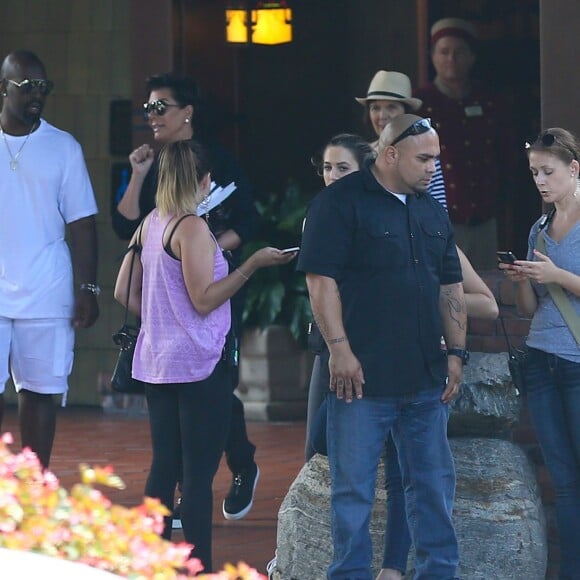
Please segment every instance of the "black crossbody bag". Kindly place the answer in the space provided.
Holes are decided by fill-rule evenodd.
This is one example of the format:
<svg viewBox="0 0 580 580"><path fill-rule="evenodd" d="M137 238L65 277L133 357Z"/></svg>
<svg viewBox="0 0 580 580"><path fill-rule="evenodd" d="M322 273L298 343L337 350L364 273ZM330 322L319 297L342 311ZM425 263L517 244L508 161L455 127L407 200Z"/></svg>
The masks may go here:
<svg viewBox="0 0 580 580"><path fill-rule="evenodd" d="M140 381L132 377L132 369L135 347L139 331L139 325L129 325L129 312L128 308L131 284L135 261L138 257L142 249L141 240L141 236L143 225L143 221L140 226L137 241L128 248L126 252L132 252L131 262L127 287L124 321L123 325L118 332L113 335L113 341L120 349L116 365L111 378L111 387L114 392L125 394L144 394L144 384Z"/></svg>

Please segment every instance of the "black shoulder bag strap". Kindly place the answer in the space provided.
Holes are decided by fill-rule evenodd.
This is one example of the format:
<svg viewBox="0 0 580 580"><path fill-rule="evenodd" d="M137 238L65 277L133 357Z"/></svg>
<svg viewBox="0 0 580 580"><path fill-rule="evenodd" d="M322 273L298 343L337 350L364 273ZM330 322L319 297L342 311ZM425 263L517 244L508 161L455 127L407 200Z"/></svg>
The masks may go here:
<svg viewBox="0 0 580 580"><path fill-rule="evenodd" d="M128 309L131 285L132 278L134 266L135 261L137 257L141 252L142 248L141 241L141 237L144 221L140 225L138 231L137 239L135 243L128 247L127 252L133 252L129 272L127 287L125 307L124 326L127 326L128 322L129 309Z"/></svg>

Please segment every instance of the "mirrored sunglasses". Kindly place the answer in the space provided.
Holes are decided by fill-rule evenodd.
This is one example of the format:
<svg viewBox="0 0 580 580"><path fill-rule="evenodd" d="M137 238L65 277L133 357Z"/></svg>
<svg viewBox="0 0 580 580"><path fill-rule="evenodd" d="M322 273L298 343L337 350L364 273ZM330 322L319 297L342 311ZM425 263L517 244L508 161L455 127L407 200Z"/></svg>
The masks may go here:
<svg viewBox="0 0 580 580"><path fill-rule="evenodd" d="M418 135L428 132L432 127L430 118L423 118L419 119L405 130L389 144L393 146L409 136Z"/></svg>
<svg viewBox="0 0 580 580"><path fill-rule="evenodd" d="M181 107L177 104L172 104L168 103L163 100L157 100L149 102L143 104L144 115L146 119L153 111L159 116L163 116L166 112L168 107Z"/></svg>
<svg viewBox="0 0 580 580"><path fill-rule="evenodd" d="M48 96L54 87L54 83L52 81L41 79L25 79L19 82L7 78L7 81L17 87L21 93L26 94L32 93L33 91L37 91L43 96Z"/></svg>

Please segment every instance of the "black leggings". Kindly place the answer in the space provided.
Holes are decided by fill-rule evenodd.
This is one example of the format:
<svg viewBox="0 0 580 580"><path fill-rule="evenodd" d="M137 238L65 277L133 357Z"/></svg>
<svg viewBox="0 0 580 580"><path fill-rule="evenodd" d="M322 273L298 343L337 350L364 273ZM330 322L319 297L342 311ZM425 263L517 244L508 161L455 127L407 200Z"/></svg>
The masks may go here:
<svg viewBox="0 0 580 580"><path fill-rule="evenodd" d="M192 556L200 559L206 572L212 572L211 543L213 494L212 485L224 448L229 429L231 409L231 385L224 362L219 362L210 377L200 382L178 384L146 385L146 391L153 451L152 463L145 490L147 496L159 499L169 510L173 509L175 487L183 469L181 515L185 540L195 546ZM171 517L167 517L163 537L167 539L171 537Z"/></svg>

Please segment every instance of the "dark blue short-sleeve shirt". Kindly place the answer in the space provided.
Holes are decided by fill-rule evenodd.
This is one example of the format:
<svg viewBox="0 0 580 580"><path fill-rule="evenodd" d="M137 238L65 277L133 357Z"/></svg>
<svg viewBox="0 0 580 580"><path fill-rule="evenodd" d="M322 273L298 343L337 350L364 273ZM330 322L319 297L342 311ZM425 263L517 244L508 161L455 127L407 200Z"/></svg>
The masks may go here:
<svg viewBox="0 0 580 580"><path fill-rule="evenodd" d="M408 195L406 204L382 187L376 180L368 167L346 176L320 192L312 202L307 214L298 264L299 271L331 277L336 281L340 292L345 329L353 352L361 362L365 378L364 395L369 396L387 396L407 394L443 385L447 370L446 357L439 344L443 331L439 308L440 286L462 282L461 268L455 245L452 227L445 211L430 195Z"/></svg>

